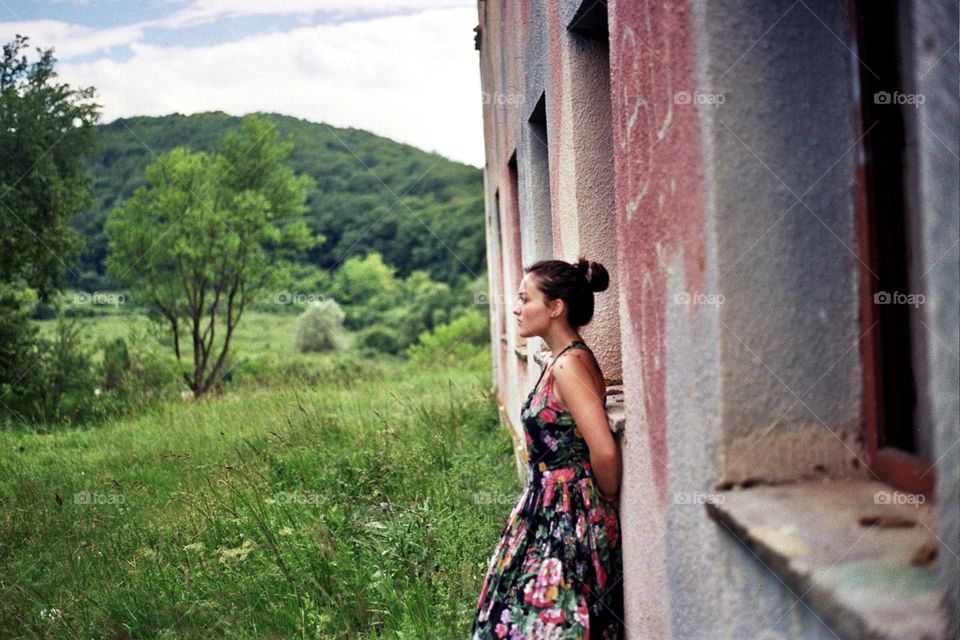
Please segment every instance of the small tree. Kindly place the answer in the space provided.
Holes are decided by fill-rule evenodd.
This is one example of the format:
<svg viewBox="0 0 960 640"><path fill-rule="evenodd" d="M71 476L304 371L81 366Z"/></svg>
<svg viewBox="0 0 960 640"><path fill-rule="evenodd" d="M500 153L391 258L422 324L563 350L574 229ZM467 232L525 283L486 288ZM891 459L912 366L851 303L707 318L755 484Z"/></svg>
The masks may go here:
<svg viewBox="0 0 960 640"><path fill-rule="evenodd" d="M274 124L251 115L244 119L241 130L224 136L219 154L194 153L180 147L158 157L146 170L146 186L139 188L124 205L110 212L104 228L109 242L108 273L157 310L170 329L177 361L182 361L185 342L192 355L191 369L182 375L197 398L203 395L221 380L234 333L246 307L285 280L291 253L304 251L323 241L323 237L313 237L300 217L305 210L304 202L311 179L297 176L284 163L293 143L277 143Z"/></svg>

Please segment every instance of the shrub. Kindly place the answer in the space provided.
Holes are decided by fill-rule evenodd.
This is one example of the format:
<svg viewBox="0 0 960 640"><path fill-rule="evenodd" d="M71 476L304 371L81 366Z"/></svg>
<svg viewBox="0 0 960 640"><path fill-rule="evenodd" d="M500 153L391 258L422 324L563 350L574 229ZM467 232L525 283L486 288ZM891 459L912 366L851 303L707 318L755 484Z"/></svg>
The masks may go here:
<svg viewBox="0 0 960 640"><path fill-rule="evenodd" d="M486 316L474 310L470 310L451 322L437 326L433 331L421 333L417 344L410 347L407 352L410 366L422 370L440 366L459 366L472 362L489 350L489 331Z"/></svg>
<svg viewBox="0 0 960 640"><path fill-rule="evenodd" d="M374 352L392 354L396 354L400 352L402 347L400 339L396 332L390 328L377 325L370 327L361 331L357 338L357 345L363 349Z"/></svg>
<svg viewBox="0 0 960 640"><path fill-rule="evenodd" d="M104 389L112 389L117 387L123 374L130 369L130 360L129 353L126 342L123 338L119 337L107 344L103 348L103 385Z"/></svg>
<svg viewBox="0 0 960 640"><path fill-rule="evenodd" d="M61 316L58 320L55 337L51 340L41 338L40 343L43 354L36 365L37 375L26 376L22 399L26 409L24 418L44 424L72 424L84 421L97 416L97 381L90 350L84 346L81 338L79 320L67 319Z"/></svg>
<svg viewBox="0 0 960 640"><path fill-rule="evenodd" d="M343 325L345 315L335 300L328 298L313 303L300 317L296 340L297 349L301 352L319 352L340 350L346 346Z"/></svg>

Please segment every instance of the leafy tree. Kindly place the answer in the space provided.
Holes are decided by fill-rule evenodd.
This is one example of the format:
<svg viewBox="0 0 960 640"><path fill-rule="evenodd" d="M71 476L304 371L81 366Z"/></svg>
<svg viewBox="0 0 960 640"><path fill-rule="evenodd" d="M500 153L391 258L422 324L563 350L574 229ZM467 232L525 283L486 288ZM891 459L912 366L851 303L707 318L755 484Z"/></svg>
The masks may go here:
<svg viewBox="0 0 960 640"><path fill-rule="evenodd" d="M55 290L64 266L79 252L83 242L69 224L70 217L90 204L89 180L82 158L94 150L95 124L99 118L99 105L92 102L94 88L73 89L69 85L55 82L53 49L37 50L39 58L31 63L25 53L28 37L17 35L13 41L4 45L0 71L0 221L0 283L21 283L37 289L41 299L47 300Z"/></svg>
<svg viewBox="0 0 960 640"><path fill-rule="evenodd" d="M171 331L175 355L182 363L183 351L192 351L192 369L182 375L197 398L203 395L221 380L235 329L248 305L286 281L290 257L323 241L323 237L314 237L300 218L311 179L296 176L284 162L292 147L292 142L279 143L273 123L248 115L240 130L222 136L219 153L192 152L180 147L161 155L146 168L146 185L137 189L126 203L110 212L105 228L110 252L107 261L108 273L159 312Z"/></svg>
<svg viewBox="0 0 960 640"><path fill-rule="evenodd" d="M38 57L31 62L26 54L28 38L18 35L4 46L0 67L0 402L7 417L52 419L69 412L65 384L78 384L83 377L85 355L73 347L76 342L73 329L56 341L41 339L27 317L27 307L38 300L50 302L64 267L78 251L82 242L67 221L90 202L89 185L82 157L93 151L95 124L99 117L99 105L92 102L93 88L77 89L55 81L53 49L37 50ZM72 378L62 379L53 371L57 365L66 363Z"/></svg>
<svg viewBox="0 0 960 640"><path fill-rule="evenodd" d="M357 329L370 326L380 320L385 312L396 304L402 292L402 283L396 277L394 267L385 263L378 252L373 252L362 258L357 257L348 258L333 277L332 296L348 308L345 324L349 329Z"/></svg>

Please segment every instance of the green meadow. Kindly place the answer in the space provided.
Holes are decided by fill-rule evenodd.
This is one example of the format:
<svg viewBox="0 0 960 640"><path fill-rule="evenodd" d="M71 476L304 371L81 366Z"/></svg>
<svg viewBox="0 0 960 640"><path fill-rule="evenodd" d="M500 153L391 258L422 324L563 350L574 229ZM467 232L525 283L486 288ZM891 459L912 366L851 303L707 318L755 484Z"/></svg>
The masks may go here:
<svg viewBox="0 0 960 640"><path fill-rule="evenodd" d="M414 369L399 356L357 357L354 353L300 354L293 348L297 316L253 310L238 327L234 373L222 391L197 401L163 396L126 415L97 424L35 430L25 427L0 431L0 638L463 638L468 633L486 564L520 489L507 432L500 426L490 386L490 355L454 366L447 361ZM134 313L107 314L82 320L85 340L150 340L146 319ZM52 322L39 322L43 333L53 332Z"/></svg>

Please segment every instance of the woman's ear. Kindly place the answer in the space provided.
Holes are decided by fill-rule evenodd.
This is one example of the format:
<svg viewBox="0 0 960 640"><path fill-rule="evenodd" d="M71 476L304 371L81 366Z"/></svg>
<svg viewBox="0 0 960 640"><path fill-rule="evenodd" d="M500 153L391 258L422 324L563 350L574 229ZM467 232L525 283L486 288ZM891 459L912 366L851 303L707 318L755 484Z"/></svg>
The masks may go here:
<svg viewBox="0 0 960 640"><path fill-rule="evenodd" d="M563 314L564 306L564 301L560 298L559 298L551 302L551 317L558 317Z"/></svg>

